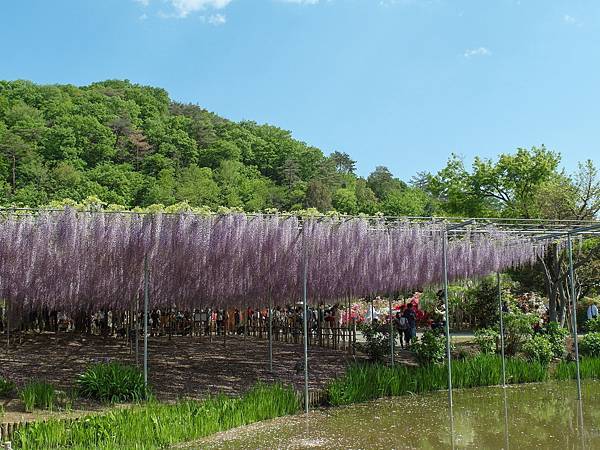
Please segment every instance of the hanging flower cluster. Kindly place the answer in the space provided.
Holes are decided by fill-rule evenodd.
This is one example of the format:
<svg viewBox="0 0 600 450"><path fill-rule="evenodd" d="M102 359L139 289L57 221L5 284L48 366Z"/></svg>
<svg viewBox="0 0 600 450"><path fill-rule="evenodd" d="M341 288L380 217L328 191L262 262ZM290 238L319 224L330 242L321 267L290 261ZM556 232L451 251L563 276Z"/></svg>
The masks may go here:
<svg viewBox="0 0 600 450"><path fill-rule="evenodd" d="M270 300L275 304L285 304L301 298L306 263L309 301L326 301L349 297L413 290L443 281L443 224L386 223L382 220L325 218L301 220L293 216L228 214L224 215L110 213L106 212L79 212L67 208L63 212L41 211L35 214L18 215L10 214L0 220L0 297L17 303L24 308L91 309L104 307L126 309L143 297L144 259L148 260L150 279L150 298L153 305L176 304L182 307L260 305ZM487 234L462 235L448 242L449 279L475 277L532 262L543 249L530 242L491 229Z"/></svg>

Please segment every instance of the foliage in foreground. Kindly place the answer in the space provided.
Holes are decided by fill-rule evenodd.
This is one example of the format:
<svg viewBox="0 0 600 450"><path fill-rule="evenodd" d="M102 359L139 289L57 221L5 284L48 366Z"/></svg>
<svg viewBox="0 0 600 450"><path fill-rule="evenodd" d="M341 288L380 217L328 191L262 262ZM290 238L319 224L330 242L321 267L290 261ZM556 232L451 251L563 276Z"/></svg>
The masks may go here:
<svg viewBox="0 0 600 450"><path fill-rule="evenodd" d="M389 325L384 323L378 323L376 322L372 324L363 324L361 327L362 334L365 339L365 343L357 342L356 345L357 350L366 354L371 362L382 362L386 360L389 354L391 344L390 340Z"/></svg>
<svg viewBox="0 0 600 450"><path fill-rule="evenodd" d="M556 322L549 322L546 327L546 336L551 346L552 350L553 356L557 358L564 358L567 352L566 345L566 340L569 334L568 330L566 328L562 327Z"/></svg>
<svg viewBox="0 0 600 450"><path fill-rule="evenodd" d="M549 364L554 354L552 346L548 338L541 335L536 335L525 342L522 346L523 353L528 360L532 361L536 361L547 366Z"/></svg>
<svg viewBox="0 0 600 450"><path fill-rule="evenodd" d="M443 365L431 365L419 367L396 366L392 367L374 364L352 365L344 376L330 383L328 387L328 398L332 405L350 404L388 396L399 396L408 394L430 392L447 388L447 367ZM475 357L452 363L453 387L458 388L498 385L502 383L502 367L501 356L482 354ZM515 384L546 381L551 378L562 380L575 378L575 362L561 362L553 372L545 364L535 360L530 361L519 358L508 358L506 362L507 383ZM586 378L600 378L600 358L582 358L581 363L581 377Z"/></svg>
<svg viewBox="0 0 600 450"><path fill-rule="evenodd" d="M25 386L20 393L21 400L23 401L26 412L32 412L35 408L52 410L56 397L56 390L51 384L41 381L33 381Z"/></svg>
<svg viewBox="0 0 600 450"><path fill-rule="evenodd" d="M584 336L579 343L579 348L581 355L595 357L600 357L600 332L592 332L594 333L589 333Z"/></svg>
<svg viewBox="0 0 600 450"><path fill-rule="evenodd" d="M588 333L595 333L600 332L600 318L593 318L595 319L587 320L585 323L585 328ZM581 314L582 318L585 318L585 315Z"/></svg>
<svg viewBox="0 0 600 450"><path fill-rule="evenodd" d="M300 409L300 402L293 389L278 385L257 385L241 397L233 398L221 395L201 401L182 401L175 404L164 404L153 402L140 406L124 409L116 409L101 415L90 416L70 423L65 421L54 420L34 423L18 431L13 438L13 444L20 449L34 449L83 448L106 449L139 448L147 449L164 447L180 442L189 441L222 431L260 421L295 413Z"/></svg>
<svg viewBox="0 0 600 450"><path fill-rule="evenodd" d="M422 365L437 363L438 364L444 361L446 349L446 342L445 335L438 331L427 330L423 334L420 340L411 345L411 349L414 351L417 361Z"/></svg>
<svg viewBox="0 0 600 450"><path fill-rule="evenodd" d="M11 381L2 377L0 377L0 398L6 398L12 395L15 389L15 384Z"/></svg>
<svg viewBox="0 0 600 450"><path fill-rule="evenodd" d="M85 372L78 377L77 384L80 395L90 398L105 402L117 402L138 401L146 399L149 394L144 382L143 374L138 368L124 365L117 362L110 362L108 363L99 363L87 368Z"/></svg>
<svg viewBox="0 0 600 450"><path fill-rule="evenodd" d="M490 328L482 328L475 331L474 335L476 344L480 352L486 354L492 354L496 352L497 346L497 341L499 337L499 333L495 330Z"/></svg>

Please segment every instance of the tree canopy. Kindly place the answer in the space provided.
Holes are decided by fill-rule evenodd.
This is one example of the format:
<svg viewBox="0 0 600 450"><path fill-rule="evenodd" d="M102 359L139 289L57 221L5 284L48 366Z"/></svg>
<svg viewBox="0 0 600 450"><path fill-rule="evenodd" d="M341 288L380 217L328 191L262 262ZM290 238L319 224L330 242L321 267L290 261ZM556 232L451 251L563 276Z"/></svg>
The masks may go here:
<svg viewBox="0 0 600 450"><path fill-rule="evenodd" d="M496 161L477 157L469 170L460 156L452 155L444 168L436 173L420 172L408 184L394 176L386 166L378 166L366 179L356 175L356 162L346 153L337 150L327 156L322 150L293 138L290 131L249 121L232 122L193 104L182 104L171 100L165 90L118 80L108 80L81 87L69 85L38 85L28 81L0 81L0 204L35 207L67 199L80 203L92 197L105 203L130 208L161 204L167 206L182 202L199 207L235 207L246 211L319 209L322 213L333 209L348 214L489 216L574 218L587 219L596 217L600 208L600 179L592 161L583 162L578 172L572 175L559 171L560 155L542 146L499 155Z"/></svg>

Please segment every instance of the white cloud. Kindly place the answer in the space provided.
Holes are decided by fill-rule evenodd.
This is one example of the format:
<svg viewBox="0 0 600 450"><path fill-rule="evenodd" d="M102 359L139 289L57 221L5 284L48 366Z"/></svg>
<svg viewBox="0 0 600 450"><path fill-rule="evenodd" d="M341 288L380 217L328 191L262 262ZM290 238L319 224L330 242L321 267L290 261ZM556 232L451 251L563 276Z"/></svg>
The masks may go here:
<svg viewBox="0 0 600 450"><path fill-rule="evenodd" d="M476 57L483 56L489 56L492 54L491 52L488 48L484 47L480 47L478 48L468 49L464 52L463 56L466 58Z"/></svg>
<svg viewBox="0 0 600 450"><path fill-rule="evenodd" d="M207 9L222 9L229 5L232 0L168 0L172 5L175 10L176 16L184 18L190 14L199 11Z"/></svg>
<svg viewBox="0 0 600 450"><path fill-rule="evenodd" d="M575 17L568 14L565 14L563 17L563 22L568 25L572 25L574 26L581 27L582 25L581 21L580 21Z"/></svg>
<svg viewBox="0 0 600 450"><path fill-rule="evenodd" d="M166 3L170 5L172 12L167 12L159 11L158 16L166 18L183 18L187 17L191 14L196 12L208 10L220 10L226 8L233 0L162 0L162 3ZM145 7L149 6L152 0L132 0L135 2L140 4ZM216 17L212 20L222 23L223 16L221 17ZM155 3L161 3L159 0L154 0Z"/></svg>
<svg viewBox="0 0 600 450"><path fill-rule="evenodd" d="M213 14L208 17L207 22L212 25L219 26L217 25L222 25L226 23L226 16L222 14Z"/></svg>
<svg viewBox="0 0 600 450"><path fill-rule="evenodd" d="M311 5L318 4L319 2L319 0L278 0L281 2L287 3L291 3L303 5Z"/></svg>

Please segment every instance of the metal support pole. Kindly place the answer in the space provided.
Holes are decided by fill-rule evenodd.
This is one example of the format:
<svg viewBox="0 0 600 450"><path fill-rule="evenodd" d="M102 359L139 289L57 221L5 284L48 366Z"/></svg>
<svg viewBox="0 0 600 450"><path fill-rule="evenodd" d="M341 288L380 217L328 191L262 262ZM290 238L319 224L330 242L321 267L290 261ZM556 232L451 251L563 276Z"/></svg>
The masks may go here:
<svg viewBox="0 0 600 450"><path fill-rule="evenodd" d="M249 317L248 310L249 312L249 307L247 304L244 316L245 317L244 326L244 339L245 341L249 333Z"/></svg>
<svg viewBox="0 0 600 450"><path fill-rule="evenodd" d="M448 270L447 255L448 235L447 231L444 231L443 238L443 259L444 277L443 275L444 291L445 317L446 352L447 356L448 382L448 400L451 410L453 405L452 386L451 352L450 334L449 331L449 315L448 292Z"/></svg>
<svg viewBox="0 0 600 450"><path fill-rule="evenodd" d="M136 301L134 315L134 321L135 343L135 355L136 367L139 368L139 319L139 298L136 298Z"/></svg>
<svg viewBox="0 0 600 450"><path fill-rule="evenodd" d="M144 382L147 387L148 384L148 317L149 295L149 283L148 264L148 260L146 255L144 261L144 355L143 359L144 369Z"/></svg>
<svg viewBox="0 0 600 450"><path fill-rule="evenodd" d="M447 257L448 235L447 228L443 234L443 262L444 274L443 278L444 286L445 321L446 351L447 355L448 385L448 398L449 410L450 428L451 448L455 449L454 438L453 402L452 387L451 349L451 346L449 328L449 313L448 290L448 266Z"/></svg>
<svg viewBox="0 0 600 450"><path fill-rule="evenodd" d="M11 328L10 319L10 301L7 299L5 302L6 325L7 329L7 348L11 347L10 346L10 326Z"/></svg>
<svg viewBox="0 0 600 450"><path fill-rule="evenodd" d="M304 310L303 319L304 341L304 400L305 412L309 413L309 397L308 374L308 322L307 315L308 317L307 296L307 276L308 264L306 244L303 231L304 262L303 279L303 306Z"/></svg>
<svg viewBox="0 0 600 450"><path fill-rule="evenodd" d="M389 301L389 318L390 340L390 347L391 365L393 368L394 364L394 349L395 339L393 325L392 304L392 300L390 296Z"/></svg>
<svg viewBox="0 0 600 450"><path fill-rule="evenodd" d="M352 340L351 319L351 302L350 295L348 295L347 302L346 326L346 327L348 339L347 343L348 345L347 351L348 349L348 353L350 356L352 349Z"/></svg>
<svg viewBox="0 0 600 450"><path fill-rule="evenodd" d="M499 302L500 331L500 340L502 363L502 383L503 387L506 387L506 373L505 352L504 333L503 312L502 295L501 284L501 280L500 273L497 273L498 298Z"/></svg>
<svg viewBox="0 0 600 450"><path fill-rule="evenodd" d="M510 447L509 438L508 413L508 411L507 390L503 390L504 413L504 430L505 446L505 450L509 450Z"/></svg>
<svg viewBox="0 0 600 450"><path fill-rule="evenodd" d="M574 272L572 250L572 242L571 235L570 232L567 236L568 250L569 267L570 289L573 309L572 314L573 336L576 361L577 389L578 400L582 400L581 390L580 367L577 326L577 303L575 287Z"/></svg>
<svg viewBox="0 0 600 450"><path fill-rule="evenodd" d="M273 372L273 343L272 322L272 318L273 310L271 297L269 295L269 300L268 323L269 345L269 368L270 372Z"/></svg>

